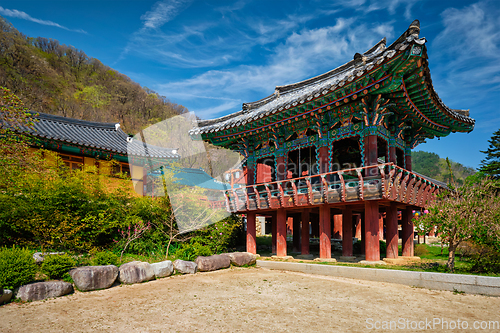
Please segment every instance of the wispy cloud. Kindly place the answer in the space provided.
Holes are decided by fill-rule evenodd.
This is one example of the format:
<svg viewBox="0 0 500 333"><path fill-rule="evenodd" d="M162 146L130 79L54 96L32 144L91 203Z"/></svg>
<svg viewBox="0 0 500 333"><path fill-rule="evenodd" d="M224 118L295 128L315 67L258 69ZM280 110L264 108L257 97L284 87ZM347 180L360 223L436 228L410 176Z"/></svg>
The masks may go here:
<svg viewBox="0 0 500 333"><path fill-rule="evenodd" d="M371 12L383 10L387 10L391 16L392 15L396 14L397 9L404 6L404 16L407 21L412 19L412 9L414 5L418 2L423 0L337 0L331 5L335 8L351 8L366 14Z"/></svg>
<svg viewBox="0 0 500 333"><path fill-rule="evenodd" d="M152 9L141 16L141 18L144 22L143 28L158 29L166 23L170 21L174 18L192 2L191 0L165 0L157 2L153 5Z"/></svg>
<svg viewBox="0 0 500 333"><path fill-rule="evenodd" d="M241 65L229 70L212 70L188 79L169 83L157 86L159 91L166 93L173 98L183 98L186 91L199 96L211 96L211 99L219 99L223 100L228 96L241 96L243 102L250 94L258 92L262 97L273 92L275 86L299 81L331 69L350 60L354 53L366 50L384 36L392 38L393 32L392 27L388 25L367 26L363 24L355 24L356 18L339 18L333 26L315 29L304 29L297 33L290 34L283 43L278 45L265 65ZM203 116L215 117L229 110L236 111L233 103L224 102L218 106L204 110ZM366 30L373 31L367 35Z"/></svg>
<svg viewBox="0 0 500 333"><path fill-rule="evenodd" d="M451 107L463 107L467 108L474 104L477 108L471 116L478 117L494 118L498 113L498 108L494 109L481 107L484 100L497 99L500 91L500 27L500 11L497 6L493 6L488 2L480 2L460 9L454 8L446 9L442 14L444 29L433 42L432 48L434 52L432 61L441 63L443 65L433 69L433 77L439 77L435 82L436 87L445 103L449 103ZM461 91L468 91L465 94L456 93Z"/></svg>
<svg viewBox="0 0 500 333"><path fill-rule="evenodd" d="M80 29L71 29L54 22L53 21L38 19L31 16L25 12L13 9L7 9L0 6L0 14L4 16L22 19L34 22L40 24L49 26L53 26L59 28L70 31L87 34L88 33L84 30Z"/></svg>

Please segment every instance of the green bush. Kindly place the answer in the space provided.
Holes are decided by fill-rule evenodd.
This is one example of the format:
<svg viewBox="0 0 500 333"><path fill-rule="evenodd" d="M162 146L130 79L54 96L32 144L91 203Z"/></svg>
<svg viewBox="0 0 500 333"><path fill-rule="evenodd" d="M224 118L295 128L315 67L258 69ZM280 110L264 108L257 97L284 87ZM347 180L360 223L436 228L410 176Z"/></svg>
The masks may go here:
<svg viewBox="0 0 500 333"><path fill-rule="evenodd" d="M424 244L417 244L419 245L415 245L414 250L414 256L419 256L417 257L429 255L429 253L428 246Z"/></svg>
<svg viewBox="0 0 500 333"><path fill-rule="evenodd" d="M13 248L2 248L0 251L0 287L7 289L12 289L33 281L37 270L37 266L31 252L27 249Z"/></svg>
<svg viewBox="0 0 500 333"><path fill-rule="evenodd" d="M472 263L472 268L471 266L470 271L477 273L489 273L500 274L500 253L493 248L488 247L484 246L479 253L473 254L470 259Z"/></svg>
<svg viewBox="0 0 500 333"><path fill-rule="evenodd" d="M41 267L42 273L46 274L49 278L54 279L63 279L70 269L74 267L76 263L75 260L65 253L64 255L49 255L45 257Z"/></svg>
<svg viewBox="0 0 500 333"><path fill-rule="evenodd" d="M113 265L118 266L119 262L119 257L115 254L112 252L105 251L101 252L97 252L94 256L93 260L92 261L93 265Z"/></svg>
<svg viewBox="0 0 500 333"><path fill-rule="evenodd" d="M211 250L209 246L201 244L197 242L190 242L182 244L175 252L174 255L177 259L192 261L194 260L199 256L209 256L215 254Z"/></svg>

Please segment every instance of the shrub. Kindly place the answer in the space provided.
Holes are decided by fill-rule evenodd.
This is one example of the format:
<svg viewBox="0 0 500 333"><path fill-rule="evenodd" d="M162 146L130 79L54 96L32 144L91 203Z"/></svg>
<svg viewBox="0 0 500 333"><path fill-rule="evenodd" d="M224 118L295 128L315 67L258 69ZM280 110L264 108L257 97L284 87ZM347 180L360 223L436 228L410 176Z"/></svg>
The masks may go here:
<svg viewBox="0 0 500 333"><path fill-rule="evenodd" d="M500 273L500 252L496 251L493 247L482 246L481 250L471 256L470 260L472 263L471 271L477 273L493 273L497 274Z"/></svg>
<svg viewBox="0 0 500 333"><path fill-rule="evenodd" d="M75 260L65 253L64 255L49 255L45 257L41 267L42 273L46 274L49 278L54 279L63 279L70 269L74 267L76 263Z"/></svg>
<svg viewBox="0 0 500 333"><path fill-rule="evenodd" d="M199 256L209 256L214 254L208 246L195 242L183 243L179 248L178 248L174 254L174 256L178 259L191 261L195 260Z"/></svg>
<svg viewBox="0 0 500 333"><path fill-rule="evenodd" d="M118 266L119 261L119 257L115 254L112 252L105 251L101 252L97 252L94 256L93 260L92 261L93 265L113 265Z"/></svg>
<svg viewBox="0 0 500 333"><path fill-rule="evenodd" d="M386 251L387 246L385 241L381 240L379 240L380 255L384 255L385 257Z"/></svg>
<svg viewBox="0 0 500 333"><path fill-rule="evenodd" d="M8 289L12 289L28 283L34 280L37 269L37 266L31 252L26 249L14 248L4 248L0 250L0 287Z"/></svg>
<svg viewBox="0 0 500 333"><path fill-rule="evenodd" d="M414 255L417 256L424 256L429 254L429 249L428 251L427 245L423 244L419 244L414 247Z"/></svg>

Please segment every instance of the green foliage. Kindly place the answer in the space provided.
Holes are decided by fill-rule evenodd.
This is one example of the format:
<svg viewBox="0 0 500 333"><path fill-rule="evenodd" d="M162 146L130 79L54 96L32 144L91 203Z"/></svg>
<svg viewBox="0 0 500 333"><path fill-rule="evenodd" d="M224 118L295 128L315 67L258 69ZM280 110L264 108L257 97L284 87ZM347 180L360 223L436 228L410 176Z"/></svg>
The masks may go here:
<svg viewBox="0 0 500 333"><path fill-rule="evenodd" d="M16 248L0 248L0 287L7 289L13 289L33 281L37 270L37 266L31 252L26 249Z"/></svg>
<svg viewBox="0 0 500 333"><path fill-rule="evenodd" d="M8 173L0 181L0 233L5 236L0 239L0 244L21 244L57 250L87 251L94 247L102 247L110 244L114 238L119 227L127 219L128 205L132 199L128 195L125 181L113 179L114 184L123 184L114 190L109 189L110 178L99 174L78 170L71 170L61 167L62 163L55 157L46 160L41 159L32 165L33 170L18 170ZM47 157L50 152L44 152Z"/></svg>
<svg viewBox="0 0 500 333"><path fill-rule="evenodd" d="M165 97L139 85L126 76L102 64L99 60L89 57L82 51L66 45L62 45L56 40L41 37L33 38L23 35L4 19L0 16L0 85L8 87L24 101L32 110L87 120L110 122L120 122L125 130L130 133L135 133L160 119L162 120L187 111L183 106L172 103Z"/></svg>
<svg viewBox="0 0 500 333"><path fill-rule="evenodd" d="M487 150L481 152L486 154L486 158L481 162L481 166L480 170L487 175L497 178L500 178L500 129L493 133L492 137L488 140L489 146Z"/></svg>
<svg viewBox="0 0 500 333"><path fill-rule="evenodd" d="M499 191L500 183L489 179L484 179L478 183L471 183L467 182L464 186L460 187L455 190L445 191L438 195L436 200L432 201L429 205L429 213L420 217L418 221L423 224L426 228L437 227L437 233L441 235L441 241L448 246L449 254L447 266L452 272L454 268L455 253L460 243L470 240L478 244L490 246L500 251L500 202Z"/></svg>
<svg viewBox="0 0 500 333"><path fill-rule="evenodd" d="M453 175L454 182L458 185L463 185L466 178L472 175L476 172L473 168L467 167L459 163L449 160L449 167L445 158L440 158L437 154L423 151L412 152L412 170L432 178L447 183L451 182L450 168Z"/></svg>
<svg viewBox="0 0 500 333"><path fill-rule="evenodd" d="M209 256L214 254L218 254L229 251L242 243L244 234L243 229L243 225L240 217L233 215L223 220L197 231L193 232L189 242L181 243L174 253L174 257L185 260L193 260L198 256Z"/></svg>
<svg viewBox="0 0 500 333"><path fill-rule="evenodd" d="M93 265L99 266L100 265L113 265L118 266L119 264L119 258L115 253L108 251L100 251L102 252L97 252L94 256L92 261Z"/></svg>
<svg viewBox="0 0 500 333"><path fill-rule="evenodd" d="M65 277L69 270L75 266L76 264L75 260L67 254L61 255L49 255L45 256L41 268L42 273L46 274L50 279L61 279Z"/></svg>
<svg viewBox="0 0 500 333"><path fill-rule="evenodd" d="M429 253L428 247L424 244L416 244L414 248L414 255L419 257L423 256L427 256Z"/></svg>
<svg viewBox="0 0 500 333"><path fill-rule="evenodd" d="M382 240L379 240L379 243L380 253L385 255L387 247L386 242Z"/></svg>
<svg viewBox="0 0 500 333"><path fill-rule="evenodd" d="M481 251L472 255L471 256L470 260L472 263L471 271L477 273L491 273L500 274L500 251L496 251L496 250L490 247L483 247Z"/></svg>

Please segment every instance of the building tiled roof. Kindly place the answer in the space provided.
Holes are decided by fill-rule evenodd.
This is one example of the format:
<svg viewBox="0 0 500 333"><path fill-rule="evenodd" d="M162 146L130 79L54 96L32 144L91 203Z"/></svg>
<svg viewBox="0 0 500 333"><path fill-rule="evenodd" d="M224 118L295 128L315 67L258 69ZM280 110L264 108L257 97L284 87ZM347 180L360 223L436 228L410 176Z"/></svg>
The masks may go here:
<svg viewBox="0 0 500 333"><path fill-rule="evenodd" d="M126 133L122 131L119 124L95 122L87 121L42 113L33 113L35 121L32 128L24 127L24 131L35 137L45 139L58 141L99 150L107 151L123 155L146 156L156 158L163 158L176 159L181 157L174 151L175 149L146 145L136 140L132 140Z"/></svg>
<svg viewBox="0 0 500 333"><path fill-rule="evenodd" d="M402 51L415 44L423 47L426 42L426 38L419 38L419 23L416 19L406 32L401 35L397 40L387 47L385 38L379 42L363 54L356 53L351 61L326 73L297 83L276 87L273 94L258 101L250 103L244 103L240 111L215 119L198 121L198 127L190 130L190 135L206 134L244 125L249 122L274 114L327 94L360 77L392 57L399 51ZM475 120L469 117L469 110L452 110L444 104L431 85L431 93L436 101L444 110L452 118L474 126Z"/></svg>

